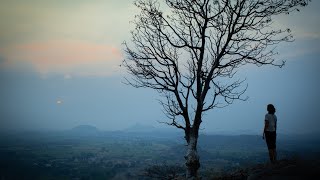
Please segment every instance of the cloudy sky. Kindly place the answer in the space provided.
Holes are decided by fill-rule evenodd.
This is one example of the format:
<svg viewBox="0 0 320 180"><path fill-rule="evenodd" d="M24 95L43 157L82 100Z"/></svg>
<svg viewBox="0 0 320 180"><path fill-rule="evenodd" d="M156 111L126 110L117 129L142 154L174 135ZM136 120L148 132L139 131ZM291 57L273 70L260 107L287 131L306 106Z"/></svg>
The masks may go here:
<svg viewBox="0 0 320 180"><path fill-rule="evenodd" d="M166 121L161 109L157 101L159 97L157 93L147 89L135 89L122 83L127 72L119 66L124 58L122 42L129 39L132 26L129 22L138 12L132 4L133 0L79 0L75 1L55 0L0 0L0 85L0 130L25 129L67 129L82 124L90 124L106 130L124 129L137 123L152 125L162 127L157 121ZM262 131L266 105L271 102L276 106L279 124L279 131L286 133L297 133L320 132L320 116L318 112L320 99L319 71L320 63L320 24L319 1L313 1L309 6L289 16L279 17L274 26L290 27L296 40L292 43L279 45L278 49L281 53L279 58L287 60L286 66L280 69L273 67L248 68L238 73L240 77L247 78L248 88L246 94L250 98L244 102L237 102L228 107L211 111L205 115L201 130L207 132L242 131L258 133Z"/></svg>

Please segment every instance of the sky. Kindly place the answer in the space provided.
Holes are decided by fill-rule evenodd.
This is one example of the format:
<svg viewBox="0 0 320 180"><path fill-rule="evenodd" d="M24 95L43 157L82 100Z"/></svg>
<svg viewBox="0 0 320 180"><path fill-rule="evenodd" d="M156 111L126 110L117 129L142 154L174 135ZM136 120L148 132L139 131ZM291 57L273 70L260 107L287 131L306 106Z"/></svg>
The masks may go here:
<svg viewBox="0 0 320 180"><path fill-rule="evenodd" d="M35 130L44 129L48 130L69 129L78 125L86 124L95 126L103 130L119 130L127 128L138 123L162 128L166 126L157 122L167 120L158 101L160 95L149 89L136 89L123 83L126 75L126 70L119 66L124 58L122 43L130 39L130 30L133 26L130 22L138 12L133 5L133 0L79 0L75 1L55 0L0 0L0 117L0 130ZM205 114L201 128L201 132L220 133L228 132L257 133L262 132L266 107L269 103L274 104L277 110L278 122L278 131L288 134L315 133L320 133L320 116L318 112L320 99L319 69L320 63L320 27L319 14L320 1L312 1L309 6L287 16L277 17L275 26L287 27L291 28L295 41L291 43L282 44L277 47L280 54L278 58L286 60L286 64L283 68L269 67L248 67L239 72L239 76L247 79L248 89L245 95L250 98L246 101L238 101L228 107L220 109L215 109Z"/></svg>

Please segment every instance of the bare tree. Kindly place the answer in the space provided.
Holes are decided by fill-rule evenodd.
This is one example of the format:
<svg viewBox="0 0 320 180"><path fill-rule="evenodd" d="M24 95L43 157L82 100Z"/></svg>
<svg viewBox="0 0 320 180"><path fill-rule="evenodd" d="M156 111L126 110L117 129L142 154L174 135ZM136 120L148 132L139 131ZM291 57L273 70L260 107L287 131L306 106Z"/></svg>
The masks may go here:
<svg viewBox="0 0 320 180"><path fill-rule="evenodd" d="M253 64L258 66L267 65L282 67L284 63L275 60L275 45L281 42L292 42L292 36L289 29L283 29L272 26L274 16L282 14L288 14L308 4L309 0L161 0L138 0L134 3L141 11L134 19L135 28L132 32L132 38L130 43L124 43L127 56L123 64L132 76L127 82L136 88L145 87L157 90L164 97L161 102L166 114L170 120L167 124L174 126L184 131L187 144L187 152L185 156L187 172L187 178L197 178L197 172L200 166L199 157L197 153L197 143L200 126L204 112L217 107L223 107L240 99L247 88L243 84L243 80L235 79L234 75L239 68L249 64Z"/></svg>

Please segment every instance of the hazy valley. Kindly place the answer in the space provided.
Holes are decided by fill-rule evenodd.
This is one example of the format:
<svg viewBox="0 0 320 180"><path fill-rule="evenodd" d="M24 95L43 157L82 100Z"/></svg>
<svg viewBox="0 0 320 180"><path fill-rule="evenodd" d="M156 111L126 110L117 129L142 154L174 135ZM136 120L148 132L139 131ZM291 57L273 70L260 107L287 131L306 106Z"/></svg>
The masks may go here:
<svg viewBox="0 0 320 180"><path fill-rule="evenodd" d="M66 131L34 132L6 133L2 133L0 137L0 179L107 179L151 179L152 174L155 170L160 174L165 175L176 174L180 175L184 173L184 164L185 144L182 133L177 132L152 129L152 131L144 130L143 127L135 126L122 131L101 131L92 126L82 125ZM208 179L243 168L249 167L259 164L268 162L267 148L264 141L260 135L218 135L202 134L199 139L199 145L198 149L200 156L201 167L200 174L204 179ZM292 135L280 135L278 137L278 155L280 159L289 159L296 158L314 160L319 160L320 148L320 139L315 135L304 136ZM153 177L158 177L156 172Z"/></svg>

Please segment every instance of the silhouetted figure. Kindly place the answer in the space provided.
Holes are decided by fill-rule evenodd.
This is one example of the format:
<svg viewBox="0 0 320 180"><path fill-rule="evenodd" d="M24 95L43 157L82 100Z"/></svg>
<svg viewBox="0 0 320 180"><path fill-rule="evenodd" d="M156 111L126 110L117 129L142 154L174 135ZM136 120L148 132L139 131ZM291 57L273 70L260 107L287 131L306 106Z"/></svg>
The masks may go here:
<svg viewBox="0 0 320 180"><path fill-rule="evenodd" d="M268 148L270 160L273 164L276 160L277 153L276 150L276 136L277 122L277 118L275 114L276 109L275 108L272 104L268 104L267 106L267 110L268 112L265 116L265 124L263 134L263 139L266 139L266 143Z"/></svg>

